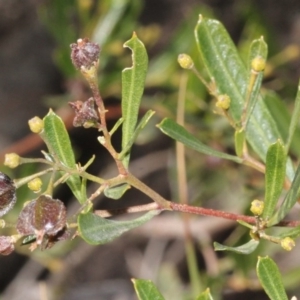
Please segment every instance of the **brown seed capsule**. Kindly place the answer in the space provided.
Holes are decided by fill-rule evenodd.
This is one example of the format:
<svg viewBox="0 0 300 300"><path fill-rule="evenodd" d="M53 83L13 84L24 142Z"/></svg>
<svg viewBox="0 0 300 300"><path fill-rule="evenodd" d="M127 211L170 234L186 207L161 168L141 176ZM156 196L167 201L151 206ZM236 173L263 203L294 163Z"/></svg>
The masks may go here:
<svg viewBox="0 0 300 300"><path fill-rule="evenodd" d="M100 48L98 44L91 42L86 38L82 39L78 39L77 42L70 45L71 49L71 57L73 65L78 69L82 69L80 68L83 67L86 69L89 69L94 65L96 64L99 58Z"/></svg>
<svg viewBox="0 0 300 300"><path fill-rule="evenodd" d="M69 104L74 110L76 115L74 119L73 124L76 128L82 126L86 128L91 127L95 127L99 119L97 113L95 109L94 100L93 98L89 98L87 101L83 102L79 101L73 102L69 102Z"/></svg>
<svg viewBox="0 0 300 300"><path fill-rule="evenodd" d="M14 241L13 237L9 236L0 236L0 254L3 255L8 255L13 251L14 251Z"/></svg>
<svg viewBox="0 0 300 300"><path fill-rule="evenodd" d="M16 201L16 188L12 180L5 174L1 172L0 173L0 217L7 213L14 205Z"/></svg>
<svg viewBox="0 0 300 300"><path fill-rule="evenodd" d="M45 195L41 195L39 198L32 201L27 204L21 212L18 219L17 224L17 230L19 234L26 235L36 235L37 244L41 246L44 236L54 236L61 230L65 227L66 223L66 209L63 203L59 200L52 199L50 196Z"/></svg>

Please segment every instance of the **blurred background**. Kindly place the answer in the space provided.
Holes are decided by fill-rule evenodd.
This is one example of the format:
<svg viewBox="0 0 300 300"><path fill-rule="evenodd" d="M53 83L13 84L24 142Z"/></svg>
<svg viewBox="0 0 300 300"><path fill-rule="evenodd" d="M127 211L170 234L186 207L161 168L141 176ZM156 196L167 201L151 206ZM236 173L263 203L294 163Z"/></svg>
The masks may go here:
<svg viewBox="0 0 300 300"><path fill-rule="evenodd" d="M89 172L108 179L116 171L110 158L97 141L98 132L92 129L72 128L73 111L67 106L69 101L86 100L91 94L84 80L70 62L70 44L80 38L87 37L101 45L99 80L100 91L109 111L107 117L111 126L120 118L121 70L131 65L131 51L122 47L134 30L146 46L149 57L149 67L141 110L141 114L148 109L156 110L156 114L138 139L132 153L131 172L168 199L178 202L174 142L161 134L154 126L164 117L175 117L179 89L182 76L187 76L186 103L186 126L205 143L222 151L233 152L233 132L225 119L212 113L214 103L202 85L194 75L180 69L177 63L177 55L184 52L193 57L197 66L201 70L193 32L199 14L219 19L226 27L245 60L251 40L264 36L269 48L269 61L263 86L277 92L271 100L278 99L292 109L300 72L300 3L296 0L277 1L265 0L232 1L216 0L199 1L193 0L102 0L26 0L0 0L0 149L1 165L5 153L14 152L26 157L41 157L40 151L46 149L37 136L31 135L27 125L28 120L35 116L43 117L51 107L63 118L70 133L77 160L83 164L95 153L96 159ZM212 245L213 240L235 246L249 239L247 230L227 221L196 216L189 217L189 225L196 254L195 270L200 278L196 287L191 282L191 271L187 264L184 228L181 215L177 213L165 213L107 245L91 246L79 240L59 243L51 250L29 252L27 246L17 247L16 252L7 257L0 257L0 299L61 299L68 300L83 299L136 300L130 278L152 279L167 299L195 299L195 290L203 291L209 286L215 299L268 299L261 290L255 274L256 254L273 256L281 268L286 286L292 295L300 294L299 285L300 275L296 249L290 254L282 253L277 245L264 244L252 255L246 257L234 254L214 253ZM191 204L245 214L252 199L263 197L264 188L263 176L244 167L214 158L202 156L187 149L186 153L189 199ZM145 196L131 189L120 202L99 197L96 208L115 208L150 202ZM25 188L18 190L18 204L4 219L9 223L14 223L24 202L35 197ZM39 170L42 166L30 165L10 170L0 165L0 169L14 179ZM69 190L63 187L56 191L55 196L66 203L70 214L78 208ZM120 150L120 133L115 133L113 143ZM7 235L14 232L12 228L4 230ZM91 184L90 194L97 188ZM286 118L288 111L279 117Z"/></svg>

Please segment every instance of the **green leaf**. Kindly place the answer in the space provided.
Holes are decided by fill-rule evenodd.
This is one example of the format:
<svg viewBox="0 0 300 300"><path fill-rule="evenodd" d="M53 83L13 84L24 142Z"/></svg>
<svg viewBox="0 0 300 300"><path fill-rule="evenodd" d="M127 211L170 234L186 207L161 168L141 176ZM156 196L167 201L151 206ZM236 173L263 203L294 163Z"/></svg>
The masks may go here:
<svg viewBox="0 0 300 300"><path fill-rule="evenodd" d="M278 222L282 220L294 205L296 203L300 196L300 166L298 166L294 179L288 192L282 204L276 213L272 216L270 220L268 221L267 226L271 226L278 223Z"/></svg>
<svg viewBox="0 0 300 300"><path fill-rule="evenodd" d="M268 109L276 121L279 130L282 137L284 137L283 141L287 141L288 133L290 129L291 121L291 115L287 107L286 103L283 102L275 92L268 90L264 90L264 101L266 104ZM293 153L298 156L300 155L300 146L299 148L300 140L300 131L299 127L296 127L294 135L291 143L290 148ZM293 174L294 176L294 169ZM288 168L287 171L288 174Z"/></svg>
<svg viewBox="0 0 300 300"><path fill-rule="evenodd" d="M286 160L285 148L281 141L279 140L270 146L267 153L266 160L265 186L265 192L264 209L262 215L263 219L268 219L272 216L276 206L279 198L282 191L285 178Z"/></svg>
<svg viewBox="0 0 300 300"><path fill-rule="evenodd" d="M146 50L143 44L137 37L135 33L134 33L131 39L124 44L124 47L130 48L132 52L132 67L124 69L122 73L122 116L124 120L122 127L122 149L126 148L130 141L135 129L137 122L139 110L141 99L144 89L145 80L148 64L148 59ZM129 154L127 154L123 160L124 164L128 166L129 158Z"/></svg>
<svg viewBox="0 0 300 300"><path fill-rule="evenodd" d="M197 300L213 300L213 298L210 292L210 290L208 287L206 290L199 295L196 299Z"/></svg>
<svg viewBox="0 0 300 300"><path fill-rule="evenodd" d="M155 114L155 111L149 110L148 110L139 123L127 144L124 148L123 146L122 152L120 154L119 158L122 159L123 159L126 154L130 151L130 149L135 141L137 137L141 131L149 121L151 117Z"/></svg>
<svg viewBox="0 0 300 300"><path fill-rule="evenodd" d="M60 117L50 110L48 114L43 118L44 124L44 129L41 135L47 146L51 156L57 161L71 169L76 169L75 159L68 133L63 122ZM86 198L82 191L82 187L80 177L77 175L73 175L68 178L66 182L75 196L82 205L85 202Z"/></svg>
<svg viewBox="0 0 300 300"><path fill-rule="evenodd" d="M215 83L219 94L226 94L231 98L231 103L229 111L232 117L236 122L240 122L246 94L248 82L248 74L245 66L242 62L231 39L222 24L215 20L202 18L201 15L195 29L195 36L200 55L208 73ZM246 137L251 146L263 161L265 160L268 147L278 139L281 138L275 121L270 114L265 104L259 95L259 97L247 126Z"/></svg>
<svg viewBox="0 0 300 300"><path fill-rule="evenodd" d="M238 157L242 157L243 153L243 151L245 140L245 133L244 129L240 129L235 131L235 150Z"/></svg>
<svg viewBox="0 0 300 300"><path fill-rule="evenodd" d="M245 244L242 245L237 247L231 247L220 244L216 242L214 242L214 247L215 251L230 251L241 254L249 254L255 251L258 245L259 245L259 241L252 239L250 241Z"/></svg>
<svg viewBox="0 0 300 300"><path fill-rule="evenodd" d="M117 186L108 188L104 190L104 192L105 196L111 199L117 200L121 198L124 193L129 189L131 188L130 185L126 184L124 184Z"/></svg>
<svg viewBox="0 0 300 300"><path fill-rule="evenodd" d="M136 219L127 221L117 221L104 219L97 215L92 213L82 214L78 215L78 230L81 237L88 243L93 245L104 244L109 242L115 239L124 233L128 231L145 223L155 216L161 212L159 211L151 211Z"/></svg>
<svg viewBox="0 0 300 300"><path fill-rule="evenodd" d="M262 38L253 41L250 47L250 51L248 63L249 65L248 69L250 74L248 82L248 86L247 97L250 97L247 99L247 103L245 119L245 124L249 124L248 123L248 122L259 97L258 97L260 90L262 82L263 76L263 72L259 72L258 74L253 73L253 71L251 67L252 60L259 57L260 58L264 59L266 62L267 58L268 50L267 44L264 41L263 37L260 37Z"/></svg>
<svg viewBox="0 0 300 300"><path fill-rule="evenodd" d="M300 226L290 229L286 230L282 233L277 236L279 239L283 239L287 237L289 237L294 240L300 236Z"/></svg>
<svg viewBox="0 0 300 300"><path fill-rule="evenodd" d="M177 123L173 120L168 118L164 118L161 123L156 126L163 132L163 133L176 140L182 143L186 146L199 152L204 154L214 156L225 159L231 160L238 163L242 163L242 159L236 156L230 155L213 149L205 145L190 133L183 127Z"/></svg>
<svg viewBox="0 0 300 300"><path fill-rule="evenodd" d="M107 40L111 35L112 32L118 23L119 22L121 22L123 16L126 9L128 5L128 0L113 0L106 4L109 5L109 9L104 13L101 13L101 17L99 18L97 23L94 29L93 35L91 40L98 43L101 46L105 44Z"/></svg>
<svg viewBox="0 0 300 300"><path fill-rule="evenodd" d="M277 266L273 260L271 258L267 257L260 257L258 258L257 269L257 274L262 286L264 289L266 293L271 300L288 300L282 281L281 275L279 270Z"/></svg>
<svg viewBox="0 0 300 300"><path fill-rule="evenodd" d="M164 300L164 298L161 294L157 288L151 280L137 279L132 279L133 285L134 283L134 288L138 297L139 300Z"/></svg>
<svg viewBox="0 0 300 300"><path fill-rule="evenodd" d="M295 105L293 112L289 129L288 137L286 145L286 150L287 152L290 146L298 123L299 123L300 115L300 83L299 81L298 87L298 91L296 96Z"/></svg>

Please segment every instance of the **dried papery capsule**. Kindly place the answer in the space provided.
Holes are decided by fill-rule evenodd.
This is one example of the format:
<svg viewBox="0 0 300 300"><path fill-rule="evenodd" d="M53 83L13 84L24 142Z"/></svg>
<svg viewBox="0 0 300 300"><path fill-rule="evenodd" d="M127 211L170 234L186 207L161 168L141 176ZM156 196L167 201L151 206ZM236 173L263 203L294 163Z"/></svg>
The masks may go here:
<svg viewBox="0 0 300 300"><path fill-rule="evenodd" d="M74 109L75 113L75 117L73 122L73 126L78 127L82 126L86 128L92 127L95 127L99 119L95 107L94 100L93 98L89 98L88 100L84 102L80 101L73 102L69 102L69 105Z"/></svg>
<svg viewBox="0 0 300 300"><path fill-rule="evenodd" d="M13 237L9 236L0 236L0 254L3 255L8 255L12 252L14 251L14 245L15 241Z"/></svg>
<svg viewBox="0 0 300 300"><path fill-rule="evenodd" d="M12 180L5 174L1 172L0 173L0 217L7 213L14 205L16 201L16 188Z"/></svg>
<svg viewBox="0 0 300 300"><path fill-rule="evenodd" d="M19 216L17 223L17 230L19 234L24 235L35 235L37 244L41 246L44 236L54 236L61 230L65 227L66 223L66 209L64 204L59 200L53 199L47 195L41 195L40 197L30 202L24 207Z"/></svg>
<svg viewBox="0 0 300 300"><path fill-rule="evenodd" d="M77 42L70 45L71 49L71 57L73 65L78 69L85 68L85 69L89 69L93 66L97 64L99 58L100 48L98 44L91 42L86 38L82 39L78 39Z"/></svg>

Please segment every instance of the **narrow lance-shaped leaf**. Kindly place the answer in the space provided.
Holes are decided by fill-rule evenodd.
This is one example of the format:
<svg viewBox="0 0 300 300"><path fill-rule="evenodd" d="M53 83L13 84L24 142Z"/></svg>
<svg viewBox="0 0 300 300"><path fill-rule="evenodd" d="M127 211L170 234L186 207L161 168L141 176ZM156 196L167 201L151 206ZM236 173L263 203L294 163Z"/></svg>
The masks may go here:
<svg viewBox="0 0 300 300"><path fill-rule="evenodd" d="M282 204L276 213L272 216L270 220L268 221L267 226L271 226L281 221L295 204L299 198L300 196L300 166L298 166L294 179L288 192Z"/></svg>
<svg viewBox="0 0 300 300"><path fill-rule="evenodd" d="M127 145L123 147L122 151L120 154L120 159L122 159L130 149L141 131L149 121L151 117L155 114L155 112L151 110L148 110L144 116L143 116L138 125L135 129Z"/></svg>
<svg viewBox="0 0 300 300"><path fill-rule="evenodd" d="M289 128L288 138L286 144L286 150L287 152L291 144L296 128L300 118L300 83L299 81L298 88L295 103L292 116L291 121Z"/></svg>
<svg viewBox="0 0 300 300"><path fill-rule="evenodd" d="M138 297L139 300L164 300L164 298L161 294L157 288L151 280L137 279L132 279L133 285L134 283L134 288Z"/></svg>
<svg viewBox="0 0 300 300"><path fill-rule="evenodd" d="M247 97L247 105L245 115L245 127L249 120L255 106L259 98L258 96L259 94L263 77L263 70L254 70L254 66L257 69L262 66L258 66L259 63L263 63L266 64L268 49L267 45L262 36L261 38L253 41L250 47L249 59L248 63L249 65L248 69L249 75ZM256 64L253 63L256 62Z"/></svg>
<svg viewBox="0 0 300 300"><path fill-rule="evenodd" d="M288 237L295 240L297 238L300 236L300 226L293 228L289 228L282 233L281 232L278 236L277 234L277 238L281 239L281 240L287 237Z"/></svg>
<svg viewBox="0 0 300 300"><path fill-rule="evenodd" d="M229 111L232 117L237 123L240 122L242 112L244 104L248 81L248 76L246 68L241 60L231 39L222 24L215 20L203 18L201 15L195 29L195 36L200 55L208 73L215 82L219 94L225 94L230 97L231 102ZM265 160L268 147L278 139L282 140L275 121L259 95L259 97L247 126L246 134L246 138L254 150L264 162ZM294 172L291 163L289 163L287 173L290 180L293 179Z"/></svg>
<svg viewBox="0 0 300 300"><path fill-rule="evenodd" d="M122 127L122 149L124 149L128 144L134 132L137 122L139 109L142 95L144 90L144 86L145 80L148 64L148 59L146 50L143 44L134 33L131 39L124 44L124 47L130 48L132 52L132 67L124 69L122 73L122 116L124 120ZM124 157L123 161L128 167L129 157L129 153Z"/></svg>
<svg viewBox="0 0 300 300"><path fill-rule="evenodd" d="M264 97L264 101L268 109L271 113L277 124L282 137L284 137L283 141L285 142L286 146L286 152L288 153L289 149L298 157L300 154L300 127L296 126L290 146L288 148L288 144L286 141L286 137L288 137L291 124L291 119L292 117L289 110L287 106L278 95L274 92L270 90L263 90ZM297 110L296 107L293 111ZM294 121L298 122L299 119Z"/></svg>
<svg viewBox="0 0 300 300"><path fill-rule="evenodd" d="M257 269L257 274L260 281L265 291L271 300L288 300L288 298L283 285L281 275L279 270L277 266L273 260L271 258L267 257L260 257L258 258Z"/></svg>
<svg viewBox="0 0 300 300"><path fill-rule="evenodd" d="M266 162L265 185L265 191L264 208L262 216L264 219L268 219L272 216L282 190L285 178L286 158L285 150L284 146L280 140L270 146L267 153Z"/></svg>
<svg viewBox="0 0 300 300"><path fill-rule="evenodd" d="M242 163L242 159L236 156L230 155L213 149L205 145L190 133L183 127L171 119L165 118L161 123L156 126L164 133L177 141L181 142L186 146L199 152L204 154L213 156L234 161L238 163Z"/></svg>
<svg viewBox="0 0 300 300"><path fill-rule="evenodd" d="M92 213L80 214L78 217L78 230L81 237L88 243L93 245L104 244L109 242L115 239L124 233L145 223L158 214L161 211L150 211L142 216L133 220L125 221L117 221L104 219L97 215Z"/></svg>
<svg viewBox="0 0 300 300"><path fill-rule="evenodd" d="M236 131L235 132L235 150L238 157L242 157L243 153L244 146L245 140L245 133L244 129L240 129Z"/></svg>
<svg viewBox="0 0 300 300"><path fill-rule="evenodd" d="M130 189L130 185L126 184L121 184L121 185L114 187L110 187L104 190L104 195L109 198L112 199L116 200L120 199L125 192L129 189Z"/></svg>
<svg viewBox="0 0 300 300"><path fill-rule="evenodd" d="M257 246L259 245L259 241L252 239L250 241L245 244L241 245L242 246L232 247L223 245L216 242L214 242L214 247L215 251L230 251L241 254L249 254L256 250Z"/></svg>
<svg viewBox="0 0 300 300"><path fill-rule="evenodd" d="M76 167L75 159L68 133L63 122L60 117L51 110L49 112L43 120L44 122L44 131L40 134L47 146L50 153L54 159L58 159L61 163L71 169L75 169ZM81 204L85 202L86 198L82 191L82 187L80 177L77 175L73 175L68 178L66 182L72 191L75 196Z"/></svg>
<svg viewBox="0 0 300 300"><path fill-rule="evenodd" d="M213 298L210 292L210 290L208 287L206 290L199 295L196 299L197 300L213 300Z"/></svg>
<svg viewBox="0 0 300 300"><path fill-rule="evenodd" d="M138 135L154 114L155 112L151 110L149 110L143 117L140 121L134 132L131 137L126 147L124 147L122 151L119 155L119 159L123 159L126 155L132 146ZM130 189L130 185L126 184L123 184L116 187L111 187L104 190L104 193L106 197L116 200L120 199L127 190Z"/></svg>

